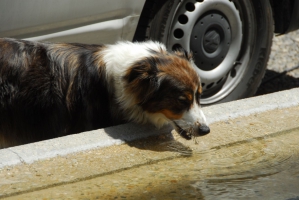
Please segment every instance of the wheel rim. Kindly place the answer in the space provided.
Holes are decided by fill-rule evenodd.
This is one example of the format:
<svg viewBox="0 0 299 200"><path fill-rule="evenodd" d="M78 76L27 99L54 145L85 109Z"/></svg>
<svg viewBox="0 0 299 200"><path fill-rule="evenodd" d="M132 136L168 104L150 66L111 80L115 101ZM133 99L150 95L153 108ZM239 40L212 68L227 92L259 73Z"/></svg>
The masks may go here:
<svg viewBox="0 0 299 200"><path fill-rule="evenodd" d="M194 61L198 72L201 78L203 89L201 104L211 104L219 101L229 95L241 80L248 65L249 59L250 45L242 45L243 37L242 28L242 22L238 10L233 2L228 0L187 0L179 3L171 23L168 35L167 47L173 50L182 47L193 52ZM239 55L242 51L242 56Z"/></svg>

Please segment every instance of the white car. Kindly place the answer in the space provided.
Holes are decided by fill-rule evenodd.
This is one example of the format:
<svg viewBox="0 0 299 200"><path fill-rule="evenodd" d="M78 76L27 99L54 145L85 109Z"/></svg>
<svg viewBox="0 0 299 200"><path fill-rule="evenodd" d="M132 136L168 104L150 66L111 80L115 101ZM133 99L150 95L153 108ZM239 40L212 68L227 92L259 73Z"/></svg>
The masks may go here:
<svg viewBox="0 0 299 200"><path fill-rule="evenodd" d="M273 33L283 34L298 28L299 9L299 1L287 0L283 1L279 0L83 0L0 0L0 37L9 37L30 40L60 42L93 43L113 43L119 40L141 41L148 39L157 40L165 43L169 51L178 48L183 48L192 52L202 81L204 91L201 102L206 105L243 98L254 95L264 75L271 48Z"/></svg>

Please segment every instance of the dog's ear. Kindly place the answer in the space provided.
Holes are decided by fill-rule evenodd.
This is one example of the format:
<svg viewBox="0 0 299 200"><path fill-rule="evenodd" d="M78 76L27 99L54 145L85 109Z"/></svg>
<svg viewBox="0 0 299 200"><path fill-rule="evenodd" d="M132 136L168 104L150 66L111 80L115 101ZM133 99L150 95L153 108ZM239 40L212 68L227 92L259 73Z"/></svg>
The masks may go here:
<svg viewBox="0 0 299 200"><path fill-rule="evenodd" d="M183 48L179 48L175 50L174 53L180 57L181 57L188 60L189 61L193 59L193 55L192 52L188 52L184 49Z"/></svg>
<svg viewBox="0 0 299 200"><path fill-rule="evenodd" d="M128 69L124 78L127 84L125 89L128 90L129 93L134 95L136 100L136 104L142 104L146 102L146 100L150 98L158 89L160 85L158 75L159 71L156 64L157 63L152 60L146 60L135 63L130 69Z"/></svg>

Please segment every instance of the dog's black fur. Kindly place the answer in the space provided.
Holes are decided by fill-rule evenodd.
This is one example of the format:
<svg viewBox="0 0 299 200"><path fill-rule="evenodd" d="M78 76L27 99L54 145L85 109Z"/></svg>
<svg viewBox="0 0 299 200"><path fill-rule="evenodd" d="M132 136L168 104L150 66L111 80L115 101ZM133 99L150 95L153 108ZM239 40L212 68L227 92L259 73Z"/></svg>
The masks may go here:
<svg viewBox="0 0 299 200"><path fill-rule="evenodd" d="M98 45L66 44L56 44L36 43L18 40L8 39L0 39L0 146L12 142L15 144L8 144L9 146L17 144L22 141L22 143L46 139L69 134L81 132L113 125L115 121L111 116L110 105L113 97L108 95L106 78L101 78L104 74L104 66L97 66L100 62L96 52L104 46Z"/></svg>

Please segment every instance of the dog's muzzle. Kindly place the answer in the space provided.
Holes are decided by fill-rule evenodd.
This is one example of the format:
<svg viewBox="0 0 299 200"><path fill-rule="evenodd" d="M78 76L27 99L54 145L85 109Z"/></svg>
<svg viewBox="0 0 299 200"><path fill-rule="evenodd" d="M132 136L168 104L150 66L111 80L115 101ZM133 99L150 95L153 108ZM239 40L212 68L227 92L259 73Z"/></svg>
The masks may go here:
<svg viewBox="0 0 299 200"><path fill-rule="evenodd" d="M206 125L205 124L192 126L188 128L184 129L175 122L173 120L174 126L175 124L175 128L177 132L177 133L187 140L188 140L192 139L192 135L194 137L200 136L203 136L209 133L210 133L210 128Z"/></svg>

